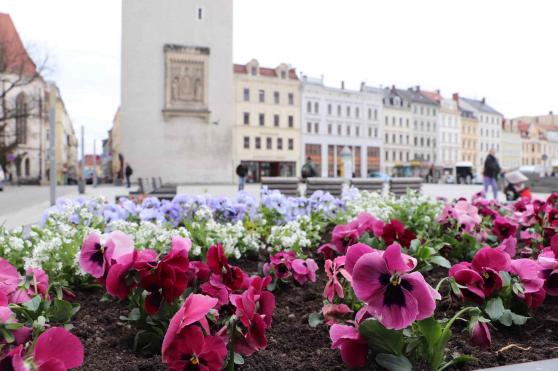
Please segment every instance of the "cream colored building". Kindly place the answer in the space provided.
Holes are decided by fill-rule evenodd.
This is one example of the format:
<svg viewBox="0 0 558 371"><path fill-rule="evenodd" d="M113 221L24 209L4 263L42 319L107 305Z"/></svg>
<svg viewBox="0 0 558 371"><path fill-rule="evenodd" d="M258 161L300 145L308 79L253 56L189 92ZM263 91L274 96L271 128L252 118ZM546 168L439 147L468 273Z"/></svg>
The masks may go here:
<svg viewBox="0 0 558 371"><path fill-rule="evenodd" d="M500 165L504 170L517 169L522 165L522 155L523 147L518 124L518 120L508 119L502 120L502 137L501 146Z"/></svg>
<svg viewBox="0 0 558 371"><path fill-rule="evenodd" d="M261 67L257 60L253 59L245 65L238 64L234 65L234 96L235 110L233 134L233 158L235 166L241 163L245 164L249 170L247 177L247 182L259 182L262 176L298 176L300 171L301 142L300 125L300 83L295 70L285 64L281 64L275 68Z"/></svg>
<svg viewBox="0 0 558 371"><path fill-rule="evenodd" d="M383 107L384 115L384 156L385 172L389 175L395 174L397 168L403 168L404 164L408 164L415 159L415 148L412 143L413 143L411 124L412 119L411 102L406 95L400 93L402 91L393 87L384 89ZM398 174L401 175L412 175L410 174Z"/></svg>

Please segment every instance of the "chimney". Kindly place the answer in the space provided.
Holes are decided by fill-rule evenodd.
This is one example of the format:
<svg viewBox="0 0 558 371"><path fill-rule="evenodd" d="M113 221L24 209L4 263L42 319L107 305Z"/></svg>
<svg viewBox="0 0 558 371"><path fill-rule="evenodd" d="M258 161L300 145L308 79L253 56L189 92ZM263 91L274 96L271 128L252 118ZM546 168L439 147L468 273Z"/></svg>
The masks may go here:
<svg viewBox="0 0 558 371"><path fill-rule="evenodd" d="M365 90L365 86L366 86L365 82L361 82L360 89L362 92Z"/></svg>
<svg viewBox="0 0 558 371"><path fill-rule="evenodd" d="M454 101L459 102L459 94L457 93L453 93L452 98Z"/></svg>
<svg viewBox="0 0 558 371"><path fill-rule="evenodd" d="M486 104L486 100L484 96L481 101L482 104Z"/></svg>
<svg viewBox="0 0 558 371"><path fill-rule="evenodd" d="M420 85L416 85L416 92L420 92Z"/></svg>
<svg viewBox="0 0 558 371"><path fill-rule="evenodd" d="M345 82L343 81L341 81L341 89L345 89Z"/></svg>
<svg viewBox="0 0 558 371"><path fill-rule="evenodd" d="M395 85L392 85L392 88L390 89L395 90L396 89Z"/></svg>
<svg viewBox="0 0 558 371"><path fill-rule="evenodd" d="M549 111L549 115L552 116L553 116L553 111L551 111L553 110Z"/></svg>
<svg viewBox="0 0 558 371"><path fill-rule="evenodd" d="M441 90L440 89L436 89L436 93L439 95L441 95Z"/></svg>

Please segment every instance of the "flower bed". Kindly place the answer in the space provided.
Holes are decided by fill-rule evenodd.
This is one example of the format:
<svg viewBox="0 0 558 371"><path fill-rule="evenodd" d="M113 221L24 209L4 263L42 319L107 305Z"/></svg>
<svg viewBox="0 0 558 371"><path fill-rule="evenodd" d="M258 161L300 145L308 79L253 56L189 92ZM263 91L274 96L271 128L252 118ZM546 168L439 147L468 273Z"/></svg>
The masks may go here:
<svg viewBox="0 0 558 371"><path fill-rule="evenodd" d="M148 197L139 204L124 199L113 205L101 199L72 201L62 200L44 213L43 222L24 237L23 232L0 230L0 332L0 365L43 368L54 363L60 370L83 365L83 369L177 369L196 367L203 369L342 369L349 367L396 369L439 369L453 367L473 368L556 357L556 348L547 345L557 340L555 313L558 290L558 195L553 195L547 200L501 205L476 197L471 201L436 202L412 193L397 199L351 189L339 200L319 191L308 198L287 198L276 192L263 191L260 202L241 192L236 199L178 196L171 203ZM61 355L41 345L52 337L69 343L72 350Z"/></svg>

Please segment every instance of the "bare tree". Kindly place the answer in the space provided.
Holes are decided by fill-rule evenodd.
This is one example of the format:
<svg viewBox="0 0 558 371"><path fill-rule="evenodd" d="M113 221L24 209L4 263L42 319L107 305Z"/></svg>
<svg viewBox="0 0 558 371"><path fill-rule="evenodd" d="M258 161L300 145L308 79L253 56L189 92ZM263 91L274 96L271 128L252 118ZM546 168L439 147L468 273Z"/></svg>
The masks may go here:
<svg viewBox="0 0 558 371"><path fill-rule="evenodd" d="M21 144L26 144L27 128L26 124L18 127L18 123L26 123L29 118L36 117L43 118L46 113L46 109L44 89L34 90L27 88L39 81L43 81L42 75L47 69L47 57L42 58L40 63L35 63L31 58L16 33L12 35L7 34L0 34L0 157L0 166L6 167L9 155ZM20 166L21 161L25 154L20 152L19 156L11 160L16 161L16 167ZM41 167L39 177L44 172ZM42 137L40 141L42 146Z"/></svg>

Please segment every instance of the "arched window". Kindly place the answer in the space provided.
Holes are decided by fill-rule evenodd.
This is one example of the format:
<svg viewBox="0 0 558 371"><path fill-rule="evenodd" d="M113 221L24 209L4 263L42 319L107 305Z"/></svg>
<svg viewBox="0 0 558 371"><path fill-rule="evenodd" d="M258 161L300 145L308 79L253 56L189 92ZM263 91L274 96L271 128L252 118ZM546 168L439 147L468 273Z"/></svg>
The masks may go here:
<svg viewBox="0 0 558 371"><path fill-rule="evenodd" d="M30 175L30 162L29 158L26 158L24 163L25 175L25 176L29 177Z"/></svg>
<svg viewBox="0 0 558 371"><path fill-rule="evenodd" d="M27 100L25 95L23 92L17 95L16 102L16 140L17 144L26 144L27 134L27 119L28 113Z"/></svg>

